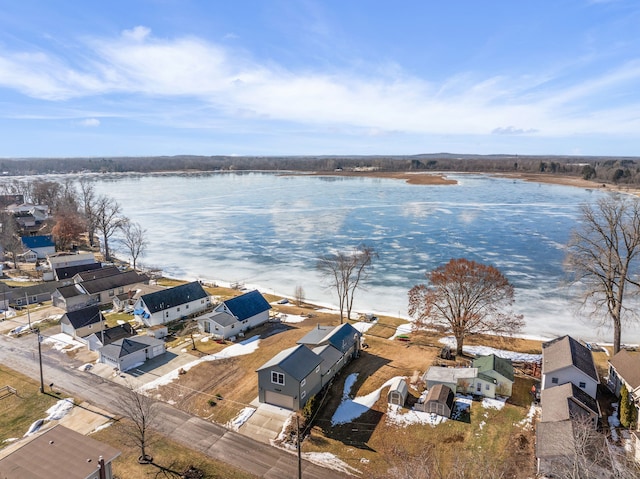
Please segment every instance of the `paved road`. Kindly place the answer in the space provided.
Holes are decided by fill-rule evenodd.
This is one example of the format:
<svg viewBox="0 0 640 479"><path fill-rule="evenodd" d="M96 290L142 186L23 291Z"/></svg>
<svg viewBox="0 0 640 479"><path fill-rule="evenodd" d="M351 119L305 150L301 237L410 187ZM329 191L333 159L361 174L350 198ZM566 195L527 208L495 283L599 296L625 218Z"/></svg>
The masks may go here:
<svg viewBox="0 0 640 479"><path fill-rule="evenodd" d="M252 439L218 425L179 410L166 403L160 403L158 417L159 431L168 437L191 448L260 477L272 479L297 478L297 459L295 455ZM43 368L45 389L52 383L59 389L108 411L118 413L114 399L127 391L125 387L89 373L78 370L76 365L71 365L64 354L51 350L43 353ZM19 338L10 338L1 334L0 339L0 362L5 365L39 381L40 376L37 351L37 336L29 335ZM303 460L303 478L309 479L344 478L349 477L339 472L327 469Z"/></svg>

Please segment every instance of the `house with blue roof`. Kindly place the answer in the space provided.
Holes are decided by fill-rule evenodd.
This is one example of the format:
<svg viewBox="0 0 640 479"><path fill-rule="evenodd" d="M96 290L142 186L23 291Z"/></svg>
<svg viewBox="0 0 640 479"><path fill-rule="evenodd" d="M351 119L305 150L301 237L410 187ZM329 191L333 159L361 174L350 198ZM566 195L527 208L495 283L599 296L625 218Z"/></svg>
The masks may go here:
<svg viewBox="0 0 640 479"><path fill-rule="evenodd" d="M189 316L200 313L210 308L211 304L211 300L209 295L203 288L199 282L195 281L140 296L134 305L134 314L137 320L150 327L163 324Z"/></svg>
<svg viewBox="0 0 640 479"><path fill-rule="evenodd" d="M214 308L213 312L202 316L197 319L200 330L206 334L211 334L214 338L226 339L237 335L265 323L269 320L269 312L271 306L258 290L254 290L228 300L224 301Z"/></svg>
<svg viewBox="0 0 640 479"><path fill-rule="evenodd" d="M51 235L42 235L38 236L23 236L21 239L25 250L32 251L37 255L37 259L44 259L50 254L56 253L55 244Z"/></svg>

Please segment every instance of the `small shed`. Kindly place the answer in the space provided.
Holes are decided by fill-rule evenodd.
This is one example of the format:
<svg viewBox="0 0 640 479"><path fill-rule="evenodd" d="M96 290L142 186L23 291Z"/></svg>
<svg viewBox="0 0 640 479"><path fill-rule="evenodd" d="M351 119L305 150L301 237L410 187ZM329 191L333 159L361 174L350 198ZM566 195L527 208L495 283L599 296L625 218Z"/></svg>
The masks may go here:
<svg viewBox="0 0 640 479"><path fill-rule="evenodd" d="M400 406L404 406L407 396L408 392L408 388L406 382L403 378L399 377L394 379L390 385L389 391L387 395L387 399L388 403Z"/></svg>
<svg viewBox="0 0 640 479"><path fill-rule="evenodd" d="M425 399L425 412L436 414L445 417L450 418L454 404L454 394L450 387L441 384L437 384L430 389Z"/></svg>

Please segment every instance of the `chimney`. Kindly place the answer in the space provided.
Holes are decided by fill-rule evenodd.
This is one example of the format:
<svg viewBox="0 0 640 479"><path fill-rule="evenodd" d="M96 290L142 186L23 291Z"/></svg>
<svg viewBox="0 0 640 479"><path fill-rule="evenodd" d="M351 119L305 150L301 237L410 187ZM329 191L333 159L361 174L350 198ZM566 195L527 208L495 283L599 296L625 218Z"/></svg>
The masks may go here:
<svg viewBox="0 0 640 479"><path fill-rule="evenodd" d="M105 463L103 457L104 456L99 456L99 479L107 479L106 474L105 467Z"/></svg>

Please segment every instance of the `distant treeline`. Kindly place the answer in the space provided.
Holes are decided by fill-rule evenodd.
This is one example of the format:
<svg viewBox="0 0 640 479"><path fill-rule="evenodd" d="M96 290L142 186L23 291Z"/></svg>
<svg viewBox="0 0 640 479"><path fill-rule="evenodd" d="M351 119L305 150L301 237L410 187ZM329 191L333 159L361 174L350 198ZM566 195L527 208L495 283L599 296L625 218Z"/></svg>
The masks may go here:
<svg viewBox="0 0 640 479"><path fill-rule="evenodd" d="M373 169L380 171L443 171L500 173L505 172L536 173L573 176L604 183L640 185L640 158L628 157L530 156L506 155L460 155L443 153L406 156L260 156L252 157L230 156L187 156L75 158L0 159L0 171L4 176L52 174L89 172L100 173L137 172L261 170L272 171L284 170L325 172L338 170Z"/></svg>

